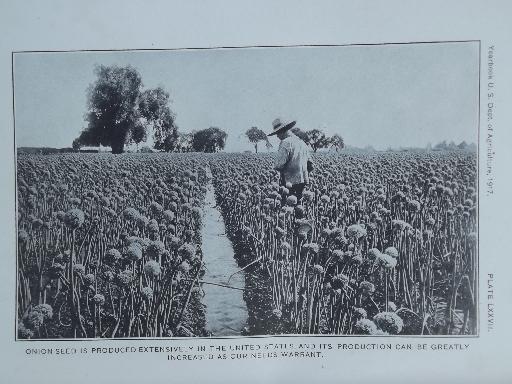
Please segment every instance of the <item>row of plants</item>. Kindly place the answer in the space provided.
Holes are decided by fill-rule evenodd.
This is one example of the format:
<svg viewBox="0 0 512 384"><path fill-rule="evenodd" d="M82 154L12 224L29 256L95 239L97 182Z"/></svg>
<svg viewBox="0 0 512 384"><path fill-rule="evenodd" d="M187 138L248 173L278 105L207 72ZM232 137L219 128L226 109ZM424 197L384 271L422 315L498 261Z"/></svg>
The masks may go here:
<svg viewBox="0 0 512 384"><path fill-rule="evenodd" d="M108 154L64 154L52 156L19 155L17 164L18 282L18 338L58 338L196 336L205 334L204 309L200 301L201 291L199 280L204 272L200 245L201 209L205 193L206 175L200 159L192 155L157 154L115 156Z"/></svg>
<svg viewBox="0 0 512 384"><path fill-rule="evenodd" d="M217 202L221 208L229 235L238 251L240 263L256 285L246 292L246 300L254 306L249 311L257 314L262 321L252 323L248 333L339 334L475 334L477 330L477 175L475 154L468 152L344 154L315 154L313 174L301 200L289 193L290 185L279 185L279 173L273 170L273 155L229 154L218 155L211 163Z"/></svg>

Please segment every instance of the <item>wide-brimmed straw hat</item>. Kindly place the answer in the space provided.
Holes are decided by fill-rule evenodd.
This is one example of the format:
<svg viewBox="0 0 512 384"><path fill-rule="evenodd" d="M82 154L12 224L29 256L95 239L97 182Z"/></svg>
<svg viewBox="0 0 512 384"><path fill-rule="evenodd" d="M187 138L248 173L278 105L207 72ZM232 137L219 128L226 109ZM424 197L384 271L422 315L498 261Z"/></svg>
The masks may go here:
<svg viewBox="0 0 512 384"><path fill-rule="evenodd" d="M273 132L267 135L267 136L271 136L276 134L280 132L283 132L292 128L296 123L296 121L283 121L279 118L277 118L272 122L273 128Z"/></svg>

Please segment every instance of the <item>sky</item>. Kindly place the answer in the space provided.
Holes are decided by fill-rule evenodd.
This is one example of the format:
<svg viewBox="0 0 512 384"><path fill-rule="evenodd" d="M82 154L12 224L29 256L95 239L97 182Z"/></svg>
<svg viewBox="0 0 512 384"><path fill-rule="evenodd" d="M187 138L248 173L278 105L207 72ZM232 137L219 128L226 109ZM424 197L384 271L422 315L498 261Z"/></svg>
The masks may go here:
<svg viewBox="0 0 512 384"><path fill-rule="evenodd" d="M367 46L256 48L153 51L19 53L14 54L14 81L16 146L69 147L85 126L87 86L95 81L94 65L131 65L140 72L145 89L161 86L171 95L171 105L180 131L185 132L216 126L227 132L226 152L254 149L243 133L253 125L271 133L273 119L295 120L302 130L321 129L329 135L337 133L343 137L346 144L359 147L370 145L377 149L405 147L422 147L442 141L477 142L479 82L479 48L477 43L459 43L405 44ZM279 139L271 138L275 151Z"/></svg>

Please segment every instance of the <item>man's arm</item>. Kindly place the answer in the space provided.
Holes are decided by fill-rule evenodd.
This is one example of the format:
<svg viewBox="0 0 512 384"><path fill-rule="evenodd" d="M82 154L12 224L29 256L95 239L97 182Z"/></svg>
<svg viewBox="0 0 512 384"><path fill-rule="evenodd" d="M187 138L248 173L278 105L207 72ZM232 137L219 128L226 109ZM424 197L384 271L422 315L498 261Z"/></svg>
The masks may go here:
<svg viewBox="0 0 512 384"><path fill-rule="evenodd" d="M281 142L277 154L274 167L275 170L282 171L284 167L288 161L289 155L289 151L288 147Z"/></svg>

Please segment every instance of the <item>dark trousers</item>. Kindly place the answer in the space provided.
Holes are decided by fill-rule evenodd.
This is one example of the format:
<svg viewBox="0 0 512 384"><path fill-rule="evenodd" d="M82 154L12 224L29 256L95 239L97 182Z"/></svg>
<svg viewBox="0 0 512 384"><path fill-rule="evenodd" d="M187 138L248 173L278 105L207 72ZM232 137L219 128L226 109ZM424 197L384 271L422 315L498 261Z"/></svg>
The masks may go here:
<svg viewBox="0 0 512 384"><path fill-rule="evenodd" d="M302 194L305 187L305 183L297 183L299 184L295 184L290 188L289 189L289 194L287 195L294 195L297 197L297 201L300 202L302 198ZM281 172L280 177L280 185L285 186L284 176ZM286 199L285 197L283 200L283 204L285 203Z"/></svg>
<svg viewBox="0 0 512 384"><path fill-rule="evenodd" d="M293 185L292 186L289 190L289 195L294 195L297 197L297 201L301 201L304 188L305 188L305 183L301 183Z"/></svg>

